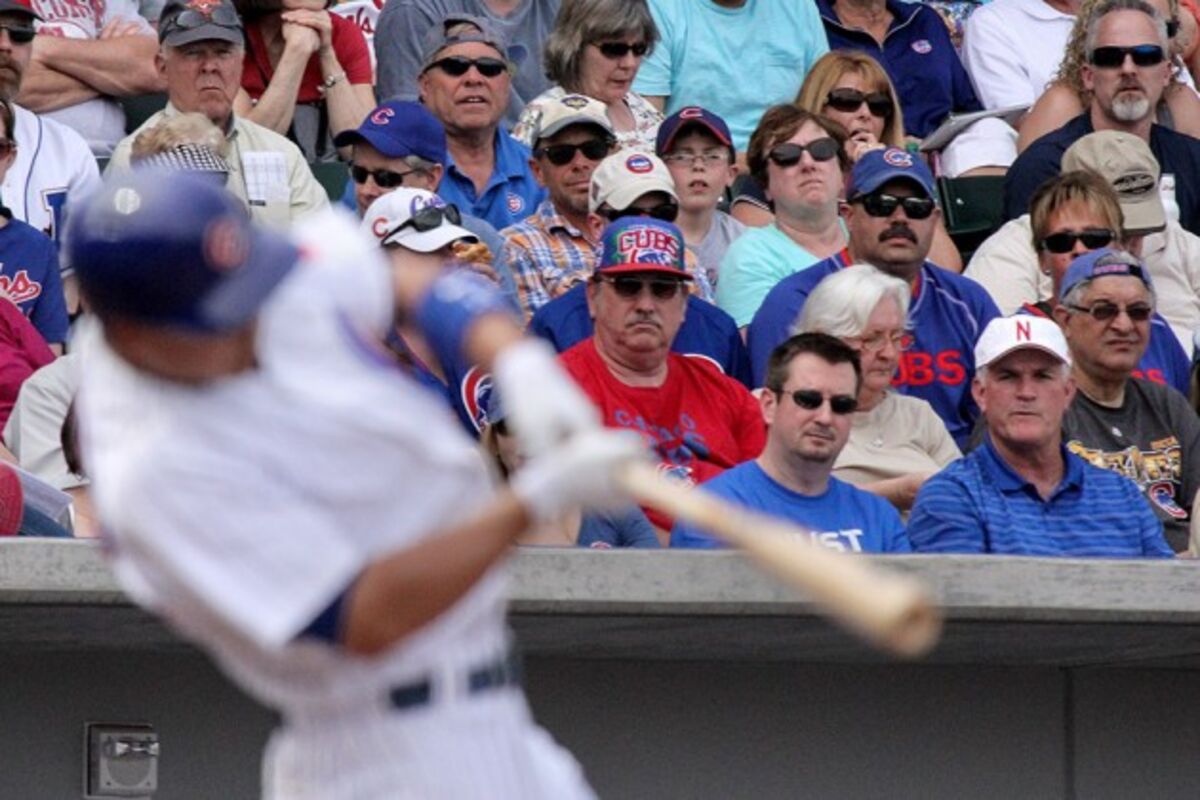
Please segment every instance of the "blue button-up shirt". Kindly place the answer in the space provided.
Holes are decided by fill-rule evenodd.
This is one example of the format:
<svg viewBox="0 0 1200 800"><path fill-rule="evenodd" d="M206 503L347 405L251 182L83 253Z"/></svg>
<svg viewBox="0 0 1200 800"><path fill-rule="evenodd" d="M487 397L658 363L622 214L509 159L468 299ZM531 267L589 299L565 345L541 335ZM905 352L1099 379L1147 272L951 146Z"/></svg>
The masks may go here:
<svg viewBox="0 0 1200 800"><path fill-rule="evenodd" d="M442 199L457 206L461 212L483 218L497 230L502 230L521 221L535 211L548 194L532 175L529 163L531 150L502 130L498 130L495 139L495 163L492 174L482 193L477 194L472 180L458 171L449 152L443 177L438 186L437 193Z"/></svg>

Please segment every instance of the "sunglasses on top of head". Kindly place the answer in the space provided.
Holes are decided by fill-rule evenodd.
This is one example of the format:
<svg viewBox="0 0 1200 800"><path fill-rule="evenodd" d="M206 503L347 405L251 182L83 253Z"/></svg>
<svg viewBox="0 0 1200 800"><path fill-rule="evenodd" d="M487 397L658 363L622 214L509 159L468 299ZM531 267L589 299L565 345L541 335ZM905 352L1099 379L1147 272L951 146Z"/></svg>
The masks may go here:
<svg viewBox="0 0 1200 800"><path fill-rule="evenodd" d="M402 230L411 228L420 233L431 231L440 227L445 223L456 225L461 224L461 214L455 205L449 203L443 207L435 206L428 206L418 210L409 218L391 230L382 238L386 239Z"/></svg>
<svg viewBox="0 0 1200 800"><path fill-rule="evenodd" d="M189 30L206 25L214 25L227 28L242 28L242 21L236 10L232 6L220 5L212 8L211 13L206 13L193 9L185 9L168 20L166 24L169 28Z"/></svg>
<svg viewBox="0 0 1200 800"><path fill-rule="evenodd" d="M803 145L788 142L776 145L767 153L767 158L779 167L789 167L799 163L803 154L806 150L814 161L823 162L831 160L837 156L840 146L836 140L831 137L823 137Z"/></svg>
<svg viewBox="0 0 1200 800"><path fill-rule="evenodd" d="M601 210L600 214L610 222L627 217L650 217L669 222L675 222L680 209L677 203L669 201L647 208L632 206L620 210L608 209Z"/></svg>
<svg viewBox="0 0 1200 800"><path fill-rule="evenodd" d="M605 57L614 60L623 58L631 52L637 57L643 57L648 51L648 46L645 42L641 42L630 44L622 42L602 42L595 45Z"/></svg>
<svg viewBox="0 0 1200 800"><path fill-rule="evenodd" d="M857 399L849 395L826 395L816 390L796 390L789 394L795 404L803 409L811 411L819 409L828 398L831 411L836 415L843 416L851 413L857 409ZM780 396L786 393L780 392Z"/></svg>
<svg viewBox="0 0 1200 800"><path fill-rule="evenodd" d="M1057 254L1063 254L1071 252L1074 248L1077 241L1082 243L1087 250L1095 250L1108 245L1114 240L1115 235L1112 230L1104 228L1088 228L1078 232L1072 231L1064 231L1048 235L1042 239L1040 243L1043 250Z"/></svg>
<svg viewBox="0 0 1200 800"><path fill-rule="evenodd" d="M494 78L509 70L506 62L498 58L491 57L469 58L462 56L447 56L431 63L430 68L438 68L451 77L460 77L465 75L472 66L485 78Z"/></svg>
<svg viewBox="0 0 1200 800"><path fill-rule="evenodd" d="M857 196L849 202L861 204L868 215L882 218L891 216L898 207L902 207L906 216L910 219L921 220L930 217L936 205L933 199L926 197L899 197L879 192Z"/></svg>
<svg viewBox="0 0 1200 800"><path fill-rule="evenodd" d="M610 284L618 295L627 299L638 297L647 286L655 299L666 300L676 297L685 284L682 280L670 278L648 278L625 275L617 276L601 276L598 280Z"/></svg>
<svg viewBox="0 0 1200 800"><path fill-rule="evenodd" d="M858 111L865 102L869 111L873 116L886 119L890 117L893 111L893 104L891 96L887 92L864 93L853 89L841 88L831 90L828 94L826 100L827 105L843 113L852 113Z"/></svg>
<svg viewBox="0 0 1200 800"><path fill-rule="evenodd" d="M577 144L556 144L537 148L533 152L534 156L539 158L544 157L554 165L559 166L565 166L574 160L576 152L580 152L588 159L592 161L599 161L606 157L611 149L612 143L609 139L593 139Z"/></svg>
<svg viewBox="0 0 1200 800"><path fill-rule="evenodd" d="M1143 44L1129 47L1111 46L1103 46L1094 48L1088 56L1089 63L1095 67L1113 69L1123 67L1127 55L1131 57L1135 66L1142 67L1148 67L1160 64L1165 60L1165 55L1163 50L1160 46L1152 44Z"/></svg>

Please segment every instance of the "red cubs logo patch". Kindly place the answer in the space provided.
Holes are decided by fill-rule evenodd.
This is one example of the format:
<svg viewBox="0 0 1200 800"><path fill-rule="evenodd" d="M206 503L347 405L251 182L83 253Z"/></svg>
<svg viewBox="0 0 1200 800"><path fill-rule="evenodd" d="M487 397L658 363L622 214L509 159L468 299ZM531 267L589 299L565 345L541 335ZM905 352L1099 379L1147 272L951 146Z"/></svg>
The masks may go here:
<svg viewBox="0 0 1200 800"><path fill-rule="evenodd" d="M890 165L895 167L910 168L914 164L912 155L907 151L896 148L888 148L883 155L884 161Z"/></svg>
<svg viewBox="0 0 1200 800"><path fill-rule="evenodd" d="M382 107L373 112L370 116L370 123L381 126L389 124L391 120L395 115L395 111L392 108Z"/></svg>
<svg viewBox="0 0 1200 800"><path fill-rule="evenodd" d="M679 112L679 117L682 119L694 119L701 118L703 114L703 110L697 106L690 106L683 109Z"/></svg>
<svg viewBox="0 0 1200 800"><path fill-rule="evenodd" d="M647 155L640 154L636 154L629 157L626 161L626 168L631 172L638 174L643 174L651 172L653 168L653 164Z"/></svg>

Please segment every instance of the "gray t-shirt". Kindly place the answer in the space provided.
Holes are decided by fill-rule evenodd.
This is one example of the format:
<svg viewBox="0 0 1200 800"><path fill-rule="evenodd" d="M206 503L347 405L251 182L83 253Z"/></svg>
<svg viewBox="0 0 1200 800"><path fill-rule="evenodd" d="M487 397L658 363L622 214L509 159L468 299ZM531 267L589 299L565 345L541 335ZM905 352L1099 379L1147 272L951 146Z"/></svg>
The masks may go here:
<svg viewBox="0 0 1200 800"><path fill-rule="evenodd" d="M1064 439L1068 448L1095 465L1124 475L1136 483L1163 524L1167 541L1176 552L1187 549L1192 502L1200 483L1200 420L1183 395L1169 387L1140 379L1130 379L1126 386L1124 401L1120 409L1100 406L1078 391L1064 419Z"/></svg>
<svg viewBox="0 0 1200 800"><path fill-rule="evenodd" d="M376 96L382 101L393 98L412 101L418 100L418 82L424 38L428 29L451 13L464 13L487 18L508 37L510 57L520 62L512 82L508 107L502 119L503 127L510 129L515 125L525 105L551 86L544 73L542 61L543 44L553 26L561 0L526 0L506 18L492 14L483 0L388 0L381 11L374 39L377 68Z"/></svg>
<svg viewBox="0 0 1200 800"><path fill-rule="evenodd" d="M697 246L687 245L696 257L699 267L705 270L711 284L715 287L718 281L718 268L730 244L746 230L746 226L728 214L718 210L715 214L711 225L703 240Z"/></svg>

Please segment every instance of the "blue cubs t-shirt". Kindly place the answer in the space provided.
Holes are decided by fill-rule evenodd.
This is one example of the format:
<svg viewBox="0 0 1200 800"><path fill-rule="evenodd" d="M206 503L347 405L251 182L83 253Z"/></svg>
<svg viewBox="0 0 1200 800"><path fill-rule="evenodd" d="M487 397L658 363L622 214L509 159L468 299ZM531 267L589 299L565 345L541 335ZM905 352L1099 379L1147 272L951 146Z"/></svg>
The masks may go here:
<svg viewBox="0 0 1200 800"><path fill-rule="evenodd" d="M832 477L825 492L817 497L798 494L775 481L754 461L747 461L730 469L701 485L699 489L748 509L793 521L810 529L813 540L830 548L850 552L908 552L912 549L899 514L886 500ZM715 548L722 545L700 529L678 522L671 531L670 547Z"/></svg>
<svg viewBox="0 0 1200 800"><path fill-rule="evenodd" d="M0 231L0 288L20 309L49 344L66 342L68 327L68 318L61 281L56 247L46 235L21 221L10 219Z"/></svg>

